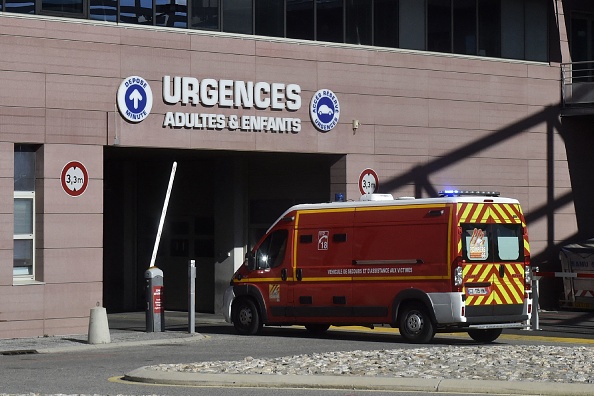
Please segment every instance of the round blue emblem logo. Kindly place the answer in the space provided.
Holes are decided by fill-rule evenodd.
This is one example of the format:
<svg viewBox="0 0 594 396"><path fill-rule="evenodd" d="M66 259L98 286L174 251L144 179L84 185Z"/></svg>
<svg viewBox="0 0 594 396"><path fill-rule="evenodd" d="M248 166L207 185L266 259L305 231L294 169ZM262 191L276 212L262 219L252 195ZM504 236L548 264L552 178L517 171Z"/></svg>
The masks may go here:
<svg viewBox="0 0 594 396"><path fill-rule="evenodd" d="M310 118L317 129L324 133L329 131L335 127L339 121L340 111L340 107L338 99L332 91L327 89L321 89L316 92L312 98L310 104Z"/></svg>
<svg viewBox="0 0 594 396"><path fill-rule="evenodd" d="M125 79L120 85L117 94L117 103L121 116L130 122L137 123L145 119L149 114L152 108L153 98L151 88L147 81L140 77L136 76L132 76Z"/></svg>

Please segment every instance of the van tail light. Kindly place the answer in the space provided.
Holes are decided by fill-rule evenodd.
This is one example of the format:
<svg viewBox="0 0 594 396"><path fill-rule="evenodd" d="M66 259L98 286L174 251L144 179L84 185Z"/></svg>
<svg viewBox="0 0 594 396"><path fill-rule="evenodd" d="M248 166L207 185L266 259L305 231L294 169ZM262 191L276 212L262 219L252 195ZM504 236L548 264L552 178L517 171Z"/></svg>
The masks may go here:
<svg viewBox="0 0 594 396"><path fill-rule="evenodd" d="M462 291L463 279L463 268L462 266L464 262L460 256L455 259L453 265L453 284L454 290L460 292Z"/></svg>
<svg viewBox="0 0 594 396"><path fill-rule="evenodd" d="M524 269L524 274L525 290L531 290L533 276L532 269L530 265L530 257L526 256L524 263L525 264Z"/></svg>

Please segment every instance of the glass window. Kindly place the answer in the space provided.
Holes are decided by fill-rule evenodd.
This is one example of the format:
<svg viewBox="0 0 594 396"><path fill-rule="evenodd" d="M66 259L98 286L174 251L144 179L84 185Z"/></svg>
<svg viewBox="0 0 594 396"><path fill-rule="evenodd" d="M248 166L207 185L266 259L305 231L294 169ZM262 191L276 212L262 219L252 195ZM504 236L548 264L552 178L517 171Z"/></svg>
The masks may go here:
<svg viewBox="0 0 594 396"><path fill-rule="evenodd" d="M255 0L255 34L259 35L275 37L284 37L285 33L284 24L284 2L277 0Z"/></svg>
<svg viewBox="0 0 594 396"><path fill-rule="evenodd" d="M317 12L316 17L317 23L316 40L319 41L336 42L340 43L344 42L343 33L343 0L317 0L316 3L317 7L316 10Z"/></svg>
<svg viewBox="0 0 594 396"><path fill-rule="evenodd" d="M452 31L451 30L452 19L451 12L451 0L428 0L427 7L427 50L431 51L448 53L452 51L451 38Z"/></svg>
<svg viewBox="0 0 594 396"><path fill-rule="evenodd" d="M464 259L470 261L495 262L523 260L523 231L520 224L462 224L463 238L463 251Z"/></svg>
<svg viewBox="0 0 594 396"><path fill-rule="evenodd" d="M21 1L19 0L5 0L5 11L10 12L16 13L35 14L35 2L26 0Z"/></svg>
<svg viewBox="0 0 594 396"><path fill-rule="evenodd" d="M286 37L290 38L308 40L314 40L314 0L287 0L286 5L287 9L286 12Z"/></svg>
<svg viewBox="0 0 594 396"><path fill-rule="evenodd" d="M206 29L219 30L219 0L192 0L190 27L198 29Z"/></svg>
<svg viewBox="0 0 594 396"><path fill-rule="evenodd" d="M386 47L397 48L398 46L399 20L398 16L399 12L399 0L374 0L373 7L374 45ZM347 40L348 38L348 29L347 31Z"/></svg>
<svg viewBox="0 0 594 396"><path fill-rule="evenodd" d="M32 279L35 274L34 258L35 242L35 152L33 147L25 145L15 145L14 158L14 199L13 212L14 224L13 233L14 237L13 262L13 276L23 278Z"/></svg>
<svg viewBox="0 0 594 396"><path fill-rule="evenodd" d="M478 55L492 57L500 57L501 53L501 9L499 0L478 0L478 17L479 21L478 32Z"/></svg>
<svg viewBox="0 0 594 396"><path fill-rule="evenodd" d="M117 14L118 0L90 0L89 18L95 20L108 21L113 22L117 22Z"/></svg>
<svg viewBox="0 0 594 396"><path fill-rule="evenodd" d="M153 15L152 0L120 0L120 22L134 24L153 25Z"/></svg>
<svg viewBox="0 0 594 396"><path fill-rule="evenodd" d="M187 0L155 0L156 16L156 25L159 26L187 28Z"/></svg>
<svg viewBox="0 0 594 396"><path fill-rule="evenodd" d="M222 29L224 32L246 34L253 34L253 13L252 0L225 0L223 3L223 14L222 19L223 25Z"/></svg>
<svg viewBox="0 0 594 396"><path fill-rule="evenodd" d="M83 0L41 0L41 10L44 12L48 12L60 14L78 14L82 15L84 10Z"/></svg>
<svg viewBox="0 0 594 396"><path fill-rule="evenodd" d="M500 260L507 261L518 260L521 254L520 253L521 229L519 225L502 225L496 225L497 245L497 255Z"/></svg>
<svg viewBox="0 0 594 396"><path fill-rule="evenodd" d="M476 55L477 51L477 17L476 0L454 0L453 5L453 35L454 53L470 55Z"/></svg>
<svg viewBox="0 0 594 396"><path fill-rule="evenodd" d="M372 45L372 2L365 0L346 0L346 43L366 45ZM394 26L392 26L392 30L394 30ZM396 8L397 4L396 5L392 8Z"/></svg>
<svg viewBox="0 0 594 396"><path fill-rule="evenodd" d="M425 31L426 21L425 0L399 0L399 21L398 25L399 31L399 47L407 49L424 50L426 49Z"/></svg>
<svg viewBox="0 0 594 396"><path fill-rule="evenodd" d="M278 267L283 263L287 242L288 234L288 230L276 230L266 238L258 248L256 255L256 259L257 269L266 269Z"/></svg>

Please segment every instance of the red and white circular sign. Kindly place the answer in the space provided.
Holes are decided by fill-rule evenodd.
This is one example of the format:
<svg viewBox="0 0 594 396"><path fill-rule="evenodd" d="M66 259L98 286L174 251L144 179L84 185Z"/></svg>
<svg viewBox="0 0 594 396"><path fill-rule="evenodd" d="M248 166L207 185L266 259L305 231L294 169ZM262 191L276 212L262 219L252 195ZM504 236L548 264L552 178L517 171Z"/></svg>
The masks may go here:
<svg viewBox="0 0 594 396"><path fill-rule="evenodd" d="M376 172L372 169L367 168L361 174L359 178L359 187L361 194L370 194L374 193L378 190L379 184L379 180Z"/></svg>
<svg viewBox="0 0 594 396"><path fill-rule="evenodd" d="M64 166L61 175L61 183L64 190L68 195L75 197L80 196L86 190L88 183L88 174L84 165L77 161L71 161Z"/></svg>

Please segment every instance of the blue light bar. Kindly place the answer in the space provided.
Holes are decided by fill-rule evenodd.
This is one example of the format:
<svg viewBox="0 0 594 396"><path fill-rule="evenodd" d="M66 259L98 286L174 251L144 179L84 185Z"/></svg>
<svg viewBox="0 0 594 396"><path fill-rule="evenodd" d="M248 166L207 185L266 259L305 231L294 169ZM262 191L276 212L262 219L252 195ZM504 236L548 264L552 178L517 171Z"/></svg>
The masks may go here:
<svg viewBox="0 0 594 396"><path fill-rule="evenodd" d="M486 191L464 190L452 190L448 189L448 190L439 191L439 197L448 197L471 196L483 196L496 197L500 196L500 192L496 191Z"/></svg>

